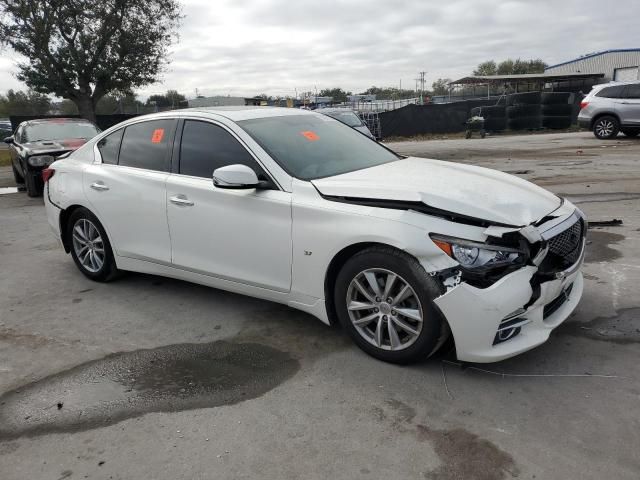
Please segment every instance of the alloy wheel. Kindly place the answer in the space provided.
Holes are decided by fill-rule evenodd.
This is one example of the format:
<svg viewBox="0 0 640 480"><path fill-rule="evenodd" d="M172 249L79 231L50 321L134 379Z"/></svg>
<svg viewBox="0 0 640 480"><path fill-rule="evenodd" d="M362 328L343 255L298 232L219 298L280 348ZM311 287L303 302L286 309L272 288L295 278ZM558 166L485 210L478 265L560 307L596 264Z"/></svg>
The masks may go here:
<svg viewBox="0 0 640 480"><path fill-rule="evenodd" d="M385 269L373 268L362 271L352 279L347 290L346 304L349 317L356 330L366 341L380 349L394 351L404 350L414 343L418 339L423 326L423 310L417 295L408 282L394 272Z"/></svg>
<svg viewBox="0 0 640 480"><path fill-rule="evenodd" d="M596 127L596 131L600 137L606 138L612 135L615 127L612 121L606 120L602 120L597 123Z"/></svg>
<svg viewBox="0 0 640 480"><path fill-rule="evenodd" d="M74 225L72 233L72 241L75 254L80 263L88 272L95 273L99 272L103 267L105 260L104 242L97 227L89 220L85 218L80 218Z"/></svg>

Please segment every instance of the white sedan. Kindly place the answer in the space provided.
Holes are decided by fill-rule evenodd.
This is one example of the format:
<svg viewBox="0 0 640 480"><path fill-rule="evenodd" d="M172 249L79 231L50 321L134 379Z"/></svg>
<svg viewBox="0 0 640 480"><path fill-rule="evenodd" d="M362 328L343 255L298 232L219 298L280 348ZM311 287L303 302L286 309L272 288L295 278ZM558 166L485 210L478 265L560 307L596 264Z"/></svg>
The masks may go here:
<svg viewBox="0 0 640 480"><path fill-rule="evenodd" d="M401 364L426 358L452 336L459 360L492 363L541 345L575 308L583 292L582 264L585 250L586 218L573 204L524 180L494 170L434 160L402 157L328 116L288 108L238 107L174 111L139 117L112 127L43 172L48 221L81 272L92 280L107 281L123 270L167 276L282 303L307 312L328 324L337 320L360 348L376 358Z"/></svg>

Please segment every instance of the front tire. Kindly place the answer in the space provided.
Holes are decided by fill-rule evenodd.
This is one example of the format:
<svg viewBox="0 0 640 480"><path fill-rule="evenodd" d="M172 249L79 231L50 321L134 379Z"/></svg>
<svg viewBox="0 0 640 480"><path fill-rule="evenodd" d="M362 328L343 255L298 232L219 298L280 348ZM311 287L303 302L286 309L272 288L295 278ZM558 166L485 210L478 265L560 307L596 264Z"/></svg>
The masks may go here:
<svg viewBox="0 0 640 480"><path fill-rule="evenodd" d="M595 136L599 139L603 140L612 139L618 135L620 126L617 118L612 116L607 115L597 119L593 126L593 132Z"/></svg>
<svg viewBox="0 0 640 480"><path fill-rule="evenodd" d="M44 186L41 177L33 174L29 172L26 172L25 177L25 182L27 193L29 197L37 197L42 196Z"/></svg>
<svg viewBox="0 0 640 480"><path fill-rule="evenodd" d="M106 232L96 217L88 209L80 208L72 213L67 225L67 238L71 247L71 255L78 269L86 276L92 280L102 282L107 282L114 278L118 272L113 253Z"/></svg>
<svg viewBox="0 0 640 480"><path fill-rule="evenodd" d="M434 278L430 277L416 259L401 251L388 247L371 247L356 254L346 262L337 277L334 290L334 300L339 321L357 345L364 351L375 358L392 363L404 364L426 359L435 349L441 336L444 320L432 300L443 293Z"/></svg>

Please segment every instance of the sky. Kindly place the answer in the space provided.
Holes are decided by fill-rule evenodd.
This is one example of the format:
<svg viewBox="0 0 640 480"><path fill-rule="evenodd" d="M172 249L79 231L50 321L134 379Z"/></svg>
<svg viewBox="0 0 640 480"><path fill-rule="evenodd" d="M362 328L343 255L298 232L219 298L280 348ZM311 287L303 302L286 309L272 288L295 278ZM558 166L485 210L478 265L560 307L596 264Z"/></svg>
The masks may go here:
<svg viewBox="0 0 640 480"><path fill-rule="evenodd" d="M438 78L459 78L471 73L480 62L492 59L499 61L508 58L540 58L549 64L560 63L590 52L619 48L640 48L639 26L640 4L637 0L620 0L613 2L598 0L445 0L438 2L427 0L372 0L364 1L314 0L183 0L183 18L178 41L171 48L170 62L159 82L136 90L142 98L174 88L192 99L197 92L201 95L249 96L262 93L279 96L293 96L301 92L338 86L357 93L373 85L415 88L417 72L426 71L427 86ZM6 50L0 51L0 92L26 87L15 79L15 55Z"/></svg>

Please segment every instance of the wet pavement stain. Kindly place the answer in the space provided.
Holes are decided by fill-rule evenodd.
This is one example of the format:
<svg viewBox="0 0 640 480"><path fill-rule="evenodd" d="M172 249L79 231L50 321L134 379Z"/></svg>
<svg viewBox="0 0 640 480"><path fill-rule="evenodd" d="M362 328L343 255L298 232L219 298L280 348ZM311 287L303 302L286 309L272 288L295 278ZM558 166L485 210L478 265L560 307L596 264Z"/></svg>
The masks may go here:
<svg viewBox="0 0 640 480"><path fill-rule="evenodd" d="M512 457L489 441L463 429L442 430L434 429L424 425L416 425L418 441L429 441L442 462L441 466L425 474L425 478L432 480L499 480L519 474Z"/></svg>
<svg viewBox="0 0 640 480"><path fill-rule="evenodd" d="M587 322L571 322L561 325L557 330L558 334L563 334L582 337L600 341L622 344L630 344L640 342L640 308L637 307L620 310L615 316L609 317L599 317Z"/></svg>
<svg viewBox="0 0 640 480"><path fill-rule="evenodd" d="M300 367L300 363L285 352L261 344L218 341L204 344L182 344L115 354L83 364L4 394L0 398L0 441L51 433L87 430L113 424L126 419L140 416L152 412L169 412L229 405L261 396L294 375Z"/></svg>
<svg viewBox="0 0 640 480"><path fill-rule="evenodd" d="M617 245L620 242L626 238L624 235L597 230L590 230L587 235L586 257L585 260L588 263L593 263L609 261L623 257L623 253L610 247L611 244Z"/></svg>
<svg viewBox="0 0 640 480"><path fill-rule="evenodd" d="M442 462L440 466L424 474L424 478L431 480L502 480L508 477L518 476L519 471L512 457L488 440L482 438L462 428L448 429L436 429L423 424L413 424L418 412L414 408L396 399L390 399L380 406L374 406L371 411L377 421L388 423L399 433L414 435L419 442L429 442Z"/></svg>

